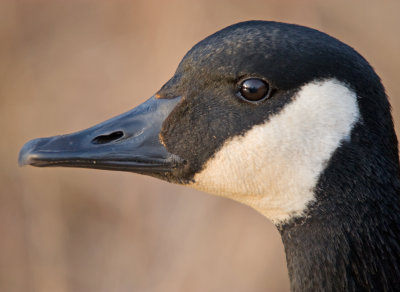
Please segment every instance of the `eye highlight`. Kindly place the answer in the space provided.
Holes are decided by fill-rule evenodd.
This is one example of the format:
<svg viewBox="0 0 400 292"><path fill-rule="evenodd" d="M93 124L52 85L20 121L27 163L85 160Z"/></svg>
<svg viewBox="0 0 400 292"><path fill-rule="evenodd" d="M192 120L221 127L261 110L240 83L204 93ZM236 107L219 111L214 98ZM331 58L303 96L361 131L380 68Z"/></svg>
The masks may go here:
<svg viewBox="0 0 400 292"><path fill-rule="evenodd" d="M250 78L242 81L239 86L238 94L239 94L241 98L245 99L246 101L255 102L259 101L263 99L269 95L270 88L268 84L268 83L261 79L257 78Z"/></svg>

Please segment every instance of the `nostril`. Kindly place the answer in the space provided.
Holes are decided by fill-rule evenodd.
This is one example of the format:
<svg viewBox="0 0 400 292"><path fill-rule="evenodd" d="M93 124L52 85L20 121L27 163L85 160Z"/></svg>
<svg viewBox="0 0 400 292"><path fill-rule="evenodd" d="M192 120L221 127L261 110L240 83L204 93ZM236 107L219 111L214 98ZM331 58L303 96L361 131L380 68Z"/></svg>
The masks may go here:
<svg viewBox="0 0 400 292"><path fill-rule="evenodd" d="M91 142L94 144L106 144L117 140L124 136L124 133L121 131L115 131L117 132L113 132L107 135L101 135L94 138Z"/></svg>

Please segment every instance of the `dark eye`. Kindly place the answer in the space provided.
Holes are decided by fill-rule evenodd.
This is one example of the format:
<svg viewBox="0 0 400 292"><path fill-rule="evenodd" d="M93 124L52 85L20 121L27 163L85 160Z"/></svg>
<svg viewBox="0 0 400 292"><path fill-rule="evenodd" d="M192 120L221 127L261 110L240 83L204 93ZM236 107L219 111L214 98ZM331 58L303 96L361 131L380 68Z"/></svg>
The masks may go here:
<svg viewBox="0 0 400 292"><path fill-rule="evenodd" d="M268 95L269 91L269 85L264 81L260 79L256 78L248 78L250 79L243 80L240 85L239 90L239 92L242 98L249 101L259 101L261 100Z"/></svg>

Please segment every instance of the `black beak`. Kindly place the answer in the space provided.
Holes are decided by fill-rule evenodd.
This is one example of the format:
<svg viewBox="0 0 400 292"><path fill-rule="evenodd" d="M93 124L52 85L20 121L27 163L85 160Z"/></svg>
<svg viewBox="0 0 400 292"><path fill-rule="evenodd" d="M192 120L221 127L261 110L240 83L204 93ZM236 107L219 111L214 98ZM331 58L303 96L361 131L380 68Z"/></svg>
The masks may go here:
<svg viewBox="0 0 400 292"><path fill-rule="evenodd" d="M47 166L60 166L89 168L126 171L148 174L158 174L172 171L183 161L178 157L168 152L160 142L159 134L164 121L180 100L180 97L169 99L159 99L152 97L139 106L123 114L85 130L71 134L31 140L22 147L19 156L19 165L30 165L42 167Z"/></svg>

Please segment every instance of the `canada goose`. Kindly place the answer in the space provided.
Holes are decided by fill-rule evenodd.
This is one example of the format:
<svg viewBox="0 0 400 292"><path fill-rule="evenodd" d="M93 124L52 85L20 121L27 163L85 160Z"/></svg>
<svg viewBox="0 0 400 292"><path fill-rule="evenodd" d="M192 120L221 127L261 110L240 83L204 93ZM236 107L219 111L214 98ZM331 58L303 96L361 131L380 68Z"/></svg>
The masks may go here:
<svg viewBox="0 0 400 292"><path fill-rule="evenodd" d="M365 59L349 46L317 30L290 24L261 21L249 21L230 26L208 37L197 44L186 54L173 77L148 101L128 112L88 129L73 134L32 140L23 146L19 158L19 165L80 167L128 171L149 175L174 183L182 184L239 201L254 208L274 223L280 231L285 248L292 291L398 291L400 287L400 176L397 141L390 112L390 106L379 78Z"/></svg>

